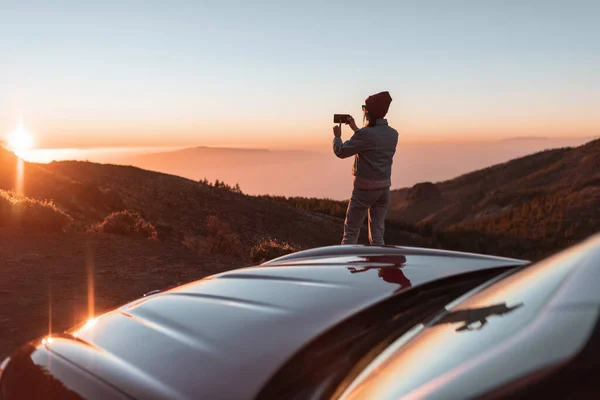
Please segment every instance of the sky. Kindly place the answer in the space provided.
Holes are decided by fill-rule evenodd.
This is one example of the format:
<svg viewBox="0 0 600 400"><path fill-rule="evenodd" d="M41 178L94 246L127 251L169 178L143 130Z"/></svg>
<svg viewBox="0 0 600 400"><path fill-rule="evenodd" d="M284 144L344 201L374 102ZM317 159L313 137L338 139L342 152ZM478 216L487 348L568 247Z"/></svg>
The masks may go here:
<svg viewBox="0 0 600 400"><path fill-rule="evenodd" d="M597 136L600 131L600 51L600 1L517 0L313 1L160 1L150 0L56 1L0 0L0 137L14 129L20 116L39 148L159 146L205 146L313 148L330 145L333 113L349 113L362 120L361 106L368 95L387 89L394 98L387 119L400 133L400 141L453 141L525 136ZM344 138L352 133L345 127Z"/></svg>

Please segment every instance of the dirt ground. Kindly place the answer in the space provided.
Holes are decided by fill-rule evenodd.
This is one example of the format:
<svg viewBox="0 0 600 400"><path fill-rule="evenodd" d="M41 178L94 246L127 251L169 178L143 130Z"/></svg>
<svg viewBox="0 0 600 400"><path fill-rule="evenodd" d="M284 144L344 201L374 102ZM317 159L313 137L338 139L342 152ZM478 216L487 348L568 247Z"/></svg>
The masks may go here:
<svg viewBox="0 0 600 400"><path fill-rule="evenodd" d="M101 234L32 234L16 233L0 229L0 361L19 345L52 332L61 332L86 319L92 309L95 315L137 298L150 291L192 281L227 270L247 266L244 261L231 257L212 255L199 255L180 246L132 238Z"/></svg>

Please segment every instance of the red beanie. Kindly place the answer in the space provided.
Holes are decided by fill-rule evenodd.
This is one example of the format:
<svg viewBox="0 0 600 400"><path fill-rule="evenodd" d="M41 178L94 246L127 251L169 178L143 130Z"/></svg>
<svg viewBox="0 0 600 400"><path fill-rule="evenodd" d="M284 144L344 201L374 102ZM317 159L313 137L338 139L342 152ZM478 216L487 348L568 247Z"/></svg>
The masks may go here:
<svg viewBox="0 0 600 400"><path fill-rule="evenodd" d="M385 91L370 96L365 100L365 104L366 108L370 115L376 118L384 118L388 111L392 99L389 92Z"/></svg>

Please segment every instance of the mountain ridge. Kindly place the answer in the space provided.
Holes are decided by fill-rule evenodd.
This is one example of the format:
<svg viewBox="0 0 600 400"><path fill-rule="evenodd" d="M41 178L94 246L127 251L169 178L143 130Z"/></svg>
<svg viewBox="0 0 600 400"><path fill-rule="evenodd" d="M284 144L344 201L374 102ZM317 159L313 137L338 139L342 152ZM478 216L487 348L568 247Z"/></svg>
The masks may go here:
<svg viewBox="0 0 600 400"><path fill-rule="evenodd" d="M411 188L392 190L392 200L388 217L394 221L432 226L436 229L450 231L473 231L527 238L548 238L575 241L600 230L599 212L600 204L600 140L596 139L581 146L546 150L462 175L442 182L417 184ZM424 185L429 188L419 196L413 195ZM585 216L586 222L580 217Z"/></svg>

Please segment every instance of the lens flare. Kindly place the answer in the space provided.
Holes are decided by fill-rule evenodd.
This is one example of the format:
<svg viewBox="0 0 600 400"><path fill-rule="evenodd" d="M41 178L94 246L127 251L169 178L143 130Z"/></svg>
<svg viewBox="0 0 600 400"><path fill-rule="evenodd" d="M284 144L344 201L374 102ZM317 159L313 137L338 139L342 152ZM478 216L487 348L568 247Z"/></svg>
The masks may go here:
<svg viewBox="0 0 600 400"><path fill-rule="evenodd" d="M16 153L22 152L29 149L33 147L35 143L33 135L28 131L24 127L22 122L20 122L15 130L8 134L6 140L8 148Z"/></svg>
<svg viewBox="0 0 600 400"><path fill-rule="evenodd" d="M94 256L93 251L89 242L86 248L86 266L87 278L88 300L88 318L93 318L95 314L95 296L94 261Z"/></svg>
<svg viewBox="0 0 600 400"><path fill-rule="evenodd" d="M17 158L16 163L17 163L16 168L16 176L15 178L16 182L15 187L15 191L19 194L23 194L24 192L25 167L25 163L23 159L21 158Z"/></svg>

